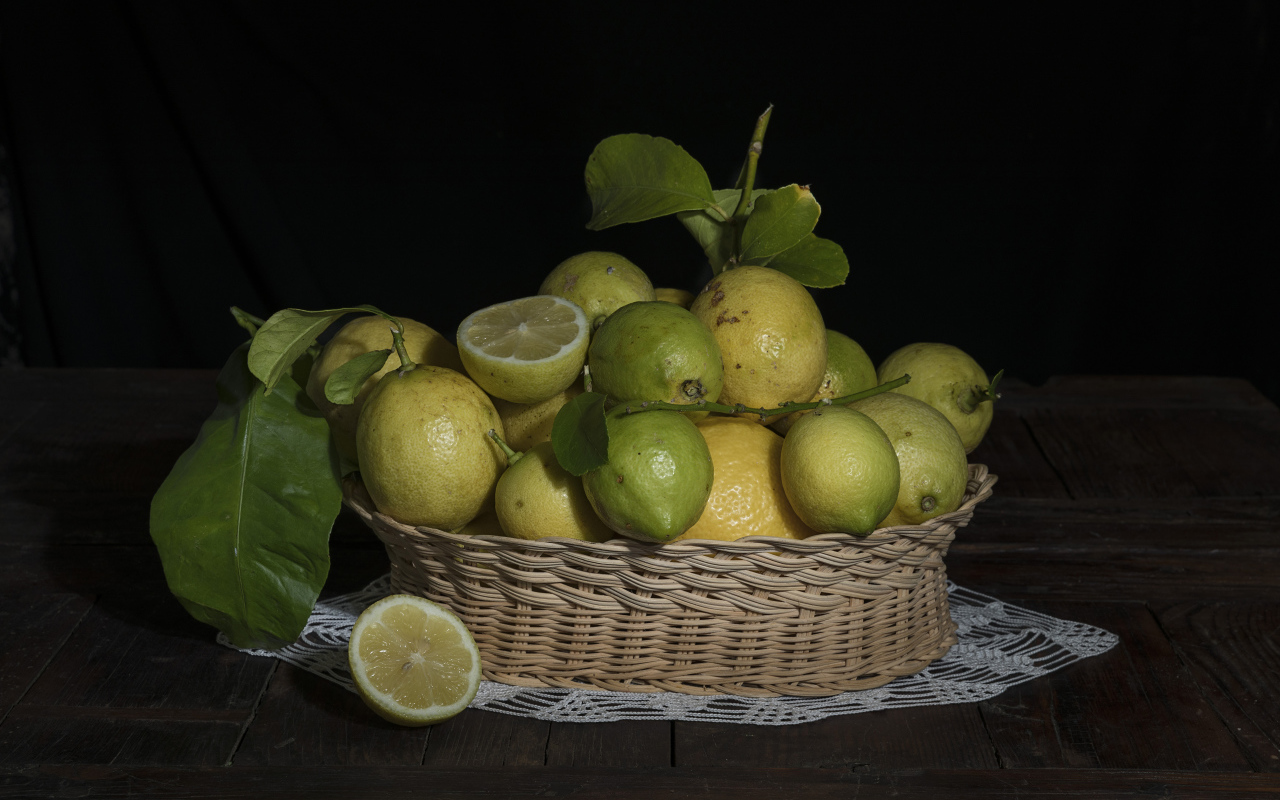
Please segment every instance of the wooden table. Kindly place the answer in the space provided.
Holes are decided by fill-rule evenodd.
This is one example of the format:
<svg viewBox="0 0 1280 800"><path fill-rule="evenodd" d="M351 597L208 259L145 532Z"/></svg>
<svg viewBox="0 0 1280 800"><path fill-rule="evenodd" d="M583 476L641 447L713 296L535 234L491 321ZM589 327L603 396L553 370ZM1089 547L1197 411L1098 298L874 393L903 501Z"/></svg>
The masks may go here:
<svg viewBox="0 0 1280 800"><path fill-rule="evenodd" d="M213 371L34 370L0 373L0 769L0 796L420 797L495 796L805 798L1071 796L1245 797L1280 794L1280 410L1242 380L1188 378L1059 378L1038 389L1009 381L989 437L973 455L1001 477L994 496L958 536L947 561L956 583L1044 613L1101 626L1119 635L1119 646L981 703L874 712L785 727L653 722L554 724L473 709L433 729L403 729L384 723L338 686L273 659L247 656L215 644L214 630L191 620L169 594L148 531L149 498L213 407ZM333 567L326 596L358 588L387 570L387 558L374 537L345 511L333 533Z"/></svg>

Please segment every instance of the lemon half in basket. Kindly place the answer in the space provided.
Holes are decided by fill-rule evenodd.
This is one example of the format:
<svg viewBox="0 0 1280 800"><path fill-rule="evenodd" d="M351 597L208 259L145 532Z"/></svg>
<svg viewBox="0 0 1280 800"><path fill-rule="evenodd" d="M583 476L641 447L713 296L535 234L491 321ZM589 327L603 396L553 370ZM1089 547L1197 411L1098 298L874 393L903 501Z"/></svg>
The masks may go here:
<svg viewBox="0 0 1280 800"><path fill-rule="evenodd" d="M358 694L375 713L392 722L408 726L422 726L443 722L464 710L477 693L481 679L481 658L473 637L461 620L448 610L421 597L399 593L377 601L364 611L353 626L348 649L349 665Z"/></svg>
<svg viewBox="0 0 1280 800"><path fill-rule="evenodd" d="M471 314L460 324L457 334L458 353L469 376L490 395L515 403L537 403L552 397L568 388L575 381L585 362L590 332L585 313L578 305L564 298L550 295L536 295L487 307Z"/></svg>

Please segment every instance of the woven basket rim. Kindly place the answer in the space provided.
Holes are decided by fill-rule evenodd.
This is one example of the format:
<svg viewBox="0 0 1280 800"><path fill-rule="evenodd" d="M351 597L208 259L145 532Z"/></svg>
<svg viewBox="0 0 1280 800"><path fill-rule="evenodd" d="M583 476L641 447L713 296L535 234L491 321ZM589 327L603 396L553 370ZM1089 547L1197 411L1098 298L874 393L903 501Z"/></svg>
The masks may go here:
<svg viewBox="0 0 1280 800"><path fill-rule="evenodd" d="M761 536L748 536L733 541L693 539L660 543L648 543L619 536L606 542L592 542L562 537L547 537L531 540L508 536L456 534L428 526L413 526L402 523L378 511L358 477L351 475L343 479L343 502L361 515L366 515L405 534L423 534L460 545L484 543L503 548L517 547L536 552L553 552L574 551L601 556L641 555L682 558L701 552L744 554L783 549L795 553L813 554L850 547L864 547L896 541L902 538L915 539L927 537L945 525L965 527L972 517L976 506L990 497L998 478L985 464L971 463L964 501L956 510L939 515L921 524L879 528L865 535L842 533L817 534L801 539Z"/></svg>

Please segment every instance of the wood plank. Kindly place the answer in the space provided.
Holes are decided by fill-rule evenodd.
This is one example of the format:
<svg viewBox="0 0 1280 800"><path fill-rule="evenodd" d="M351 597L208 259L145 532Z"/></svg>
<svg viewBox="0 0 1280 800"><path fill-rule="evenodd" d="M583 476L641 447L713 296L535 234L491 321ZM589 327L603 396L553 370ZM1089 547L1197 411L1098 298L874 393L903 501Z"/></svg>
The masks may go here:
<svg viewBox="0 0 1280 800"><path fill-rule="evenodd" d="M420 763L430 732L429 728L407 728L385 721L372 712L357 695L325 679L280 661L255 714L231 760L237 766L348 765L404 765Z"/></svg>
<svg viewBox="0 0 1280 800"><path fill-rule="evenodd" d="M1161 497L1273 495L1280 486L1280 413L1264 410L1081 408L1026 409L1024 416L1039 445L1075 497Z"/></svg>
<svg viewBox="0 0 1280 800"><path fill-rule="evenodd" d="M1002 546L995 552L957 542L946 557L948 576L958 584L1011 602L1051 597L1066 600L1177 602L1193 599L1205 601L1265 601L1275 597L1274 575L1280 574L1280 550L1245 548L1217 552L1203 548L1175 550L1104 551L1100 549L1052 549L1033 544L1022 546Z"/></svg>
<svg viewBox="0 0 1280 800"><path fill-rule="evenodd" d="M470 768L493 770L517 767L542 767L546 761L547 744L551 723L529 718L475 709L468 709L452 719L433 727L422 764L433 769Z"/></svg>
<svg viewBox="0 0 1280 800"><path fill-rule="evenodd" d="M1076 603L1048 602L1027 604L1031 610L1100 627L1119 635L1120 644L1106 653L1083 660L1041 678L1011 688L999 696L979 704L1002 765L1009 768L1062 767L1117 769L1175 769L1205 772L1250 770L1252 766L1230 731L1208 703L1148 609L1140 603Z"/></svg>
<svg viewBox="0 0 1280 800"><path fill-rule="evenodd" d="M991 473L1000 477L995 490L1002 497L1050 497L1065 498L1070 496L1066 487L1038 446L1020 414L1015 409L997 408L992 424L983 440L969 456L970 463L985 463Z"/></svg>
<svg viewBox="0 0 1280 800"><path fill-rule="evenodd" d="M30 594L21 596L7 595L0 597L0 640L5 646L0 651L0 721L4 720L57 653L93 604L93 599L75 594Z"/></svg>
<svg viewBox="0 0 1280 800"><path fill-rule="evenodd" d="M0 727L0 764L11 766L30 764L68 764L167 765L172 766L223 765L241 733L243 722L200 719L150 719L134 717L107 717L100 714L43 716L13 714Z"/></svg>
<svg viewBox="0 0 1280 800"><path fill-rule="evenodd" d="M547 742L546 763L553 767L670 767L672 758L672 723L666 721L629 720L603 723L556 723L551 726Z"/></svg>
<svg viewBox="0 0 1280 800"><path fill-rule="evenodd" d="M1002 383L1000 406L1013 409L1079 407L1142 408L1207 408L1276 411L1280 409L1245 379L1204 376L1114 375L1068 375L1051 377L1040 387Z"/></svg>
<svg viewBox="0 0 1280 800"><path fill-rule="evenodd" d="M1276 676L1280 675L1280 602L1250 604L1216 603L1179 603L1157 609L1159 623L1198 684L1207 701L1224 721L1256 770L1280 773L1280 687Z"/></svg>
<svg viewBox="0 0 1280 800"><path fill-rule="evenodd" d="M204 798L260 797L266 792L278 800L365 797L391 798L542 797L604 798L610 800L650 800L654 798L730 797L740 800L775 800L800 796L808 800L878 800L885 797L900 800L1059 797L1105 800L1159 797L1194 800L1272 796L1280 792L1280 784L1273 773L1200 773L1164 770L1081 770L1059 769L963 770L922 768L889 773L763 768L741 769L590 769L535 767L497 770L406 767L313 767L173 768L98 766L91 767L44 765L15 769L0 777L0 797L67 796L122 796Z"/></svg>
<svg viewBox="0 0 1280 800"><path fill-rule="evenodd" d="M154 595L103 594L22 699L21 705L124 708L213 709L237 710L246 720L257 700L275 663L273 659L247 655L216 644L213 629L193 620L174 599L159 603Z"/></svg>
<svg viewBox="0 0 1280 800"><path fill-rule="evenodd" d="M765 764L779 767L878 771L921 767L991 769L999 767L976 705L920 706L839 716L802 724L782 726L758 726L721 723L675 722L674 762L680 767L729 767L750 768Z"/></svg>

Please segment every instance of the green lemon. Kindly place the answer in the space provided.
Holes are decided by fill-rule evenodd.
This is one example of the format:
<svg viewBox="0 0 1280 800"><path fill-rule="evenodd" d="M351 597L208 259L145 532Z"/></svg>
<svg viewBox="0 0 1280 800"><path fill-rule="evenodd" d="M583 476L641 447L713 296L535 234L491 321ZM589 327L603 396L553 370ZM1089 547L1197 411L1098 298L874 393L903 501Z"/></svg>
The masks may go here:
<svg viewBox="0 0 1280 800"><path fill-rule="evenodd" d="M982 440L992 421L996 395L994 384L973 358L955 346L938 343L915 343L903 347L888 356L877 369L880 384L909 373L911 381L893 391L919 399L939 410L959 432L967 453L973 451Z"/></svg>
<svg viewBox="0 0 1280 800"><path fill-rule="evenodd" d="M465 375L443 368L421 365L406 373L390 372L377 384L367 400L358 423L356 441L362 480L379 511L405 524L427 526L447 531L457 530L491 507L494 489L507 460L497 444L486 435L491 428L502 436L502 421L488 396Z"/></svg>
<svg viewBox="0 0 1280 800"><path fill-rule="evenodd" d="M598 542L614 539L613 532L600 520L588 500L581 480L559 465L550 441L543 441L517 457L498 480L495 497L496 514L505 534L517 538L532 540L551 536Z"/></svg>
<svg viewBox="0 0 1280 800"><path fill-rule="evenodd" d="M608 316L621 307L631 302L656 300L655 290L649 278L638 266L615 252L589 251L564 260L546 276L539 289L538 294L559 296L570 300L584 309L592 329L598 328Z"/></svg>
<svg viewBox="0 0 1280 800"><path fill-rule="evenodd" d="M894 507L899 492L900 471L893 445L883 430L866 415L846 407L832 406L814 410L795 423L784 440L781 458L783 489L794 510L807 525L820 533L835 532L866 534L875 529Z"/></svg>
<svg viewBox="0 0 1280 800"><path fill-rule="evenodd" d="M724 378L719 348L710 330L688 310L664 301L631 303L615 311L596 332L589 347L587 361L595 390L605 394L614 401L657 400L677 404L695 404L700 401L714 402L720 397ZM708 412L694 412L693 422Z"/></svg>
<svg viewBox="0 0 1280 800"><path fill-rule="evenodd" d="M589 502L605 524L621 535L642 541L663 542L674 539L691 527L701 516L713 485L713 465L706 442L696 425L679 412L662 410L635 413L608 419L608 460L606 464L585 474L582 480Z"/></svg>
<svg viewBox="0 0 1280 800"><path fill-rule="evenodd" d="M822 381L810 402L826 399L833 399L873 388L878 385L875 366L863 348L855 341L843 333L826 329L827 353L826 369ZM784 415L770 426L784 435L807 410Z"/></svg>
<svg viewBox="0 0 1280 800"><path fill-rule="evenodd" d="M905 395L886 392L851 404L850 408L864 413L879 425L893 444L900 468L901 478L898 496L894 507L882 524L886 527L896 525L917 525L941 514L956 510L961 504L968 480L968 464L963 444L956 430L943 414L924 402Z"/></svg>

